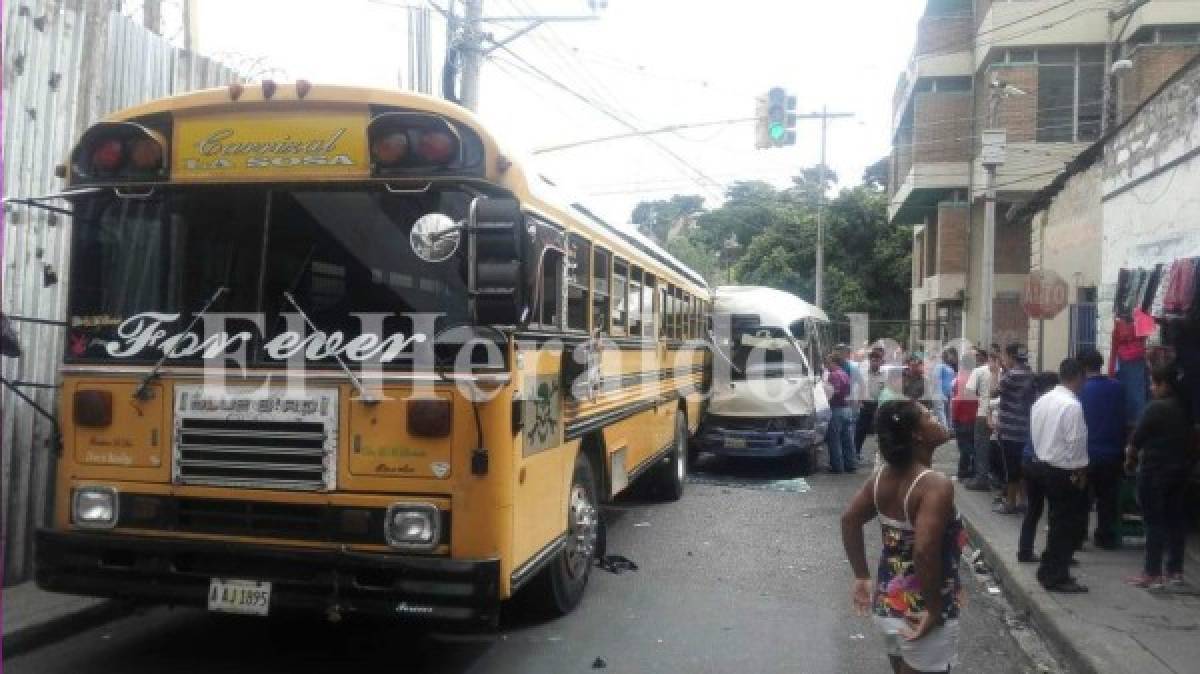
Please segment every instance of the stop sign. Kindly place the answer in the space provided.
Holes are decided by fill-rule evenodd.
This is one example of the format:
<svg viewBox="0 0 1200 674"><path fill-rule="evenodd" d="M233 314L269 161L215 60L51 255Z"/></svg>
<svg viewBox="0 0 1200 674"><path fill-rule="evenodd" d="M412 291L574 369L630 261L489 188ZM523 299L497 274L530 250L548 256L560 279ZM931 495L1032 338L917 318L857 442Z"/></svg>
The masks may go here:
<svg viewBox="0 0 1200 674"><path fill-rule="evenodd" d="M1022 294L1022 308L1028 317L1034 319L1052 319L1064 309L1067 303L1068 286L1064 280L1052 271L1047 270L1031 271L1027 277Z"/></svg>

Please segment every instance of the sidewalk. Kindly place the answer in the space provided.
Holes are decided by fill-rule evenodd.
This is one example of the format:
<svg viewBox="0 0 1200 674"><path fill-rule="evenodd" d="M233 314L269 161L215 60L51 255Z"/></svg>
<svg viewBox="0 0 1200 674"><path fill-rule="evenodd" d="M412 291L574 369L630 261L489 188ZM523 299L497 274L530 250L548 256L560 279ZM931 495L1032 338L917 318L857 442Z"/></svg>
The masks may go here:
<svg viewBox="0 0 1200 674"><path fill-rule="evenodd" d="M1200 571L1191 555L1185 562L1189 586L1186 590L1150 592L1125 585L1124 578L1140 571L1143 551L1140 547L1110 551L1098 550L1089 543L1076 557L1080 563L1072 572L1091 591L1085 594L1070 595L1045 592L1035 579L1037 564L1017 564L1016 551L1021 517L993 514L991 493L967 491L956 483L956 503L975 544L981 549L1013 606L1028 611L1031 620L1044 637L1062 652L1072 670L1081 674L1091 672L1152 674L1162 672L1183 673L1200 671ZM1035 549L1039 554L1044 546L1046 518L1042 516Z"/></svg>
<svg viewBox="0 0 1200 674"><path fill-rule="evenodd" d="M48 592L41 590L31 581L3 589L3 656L9 657L116 617L130 610L124 604L103 599Z"/></svg>

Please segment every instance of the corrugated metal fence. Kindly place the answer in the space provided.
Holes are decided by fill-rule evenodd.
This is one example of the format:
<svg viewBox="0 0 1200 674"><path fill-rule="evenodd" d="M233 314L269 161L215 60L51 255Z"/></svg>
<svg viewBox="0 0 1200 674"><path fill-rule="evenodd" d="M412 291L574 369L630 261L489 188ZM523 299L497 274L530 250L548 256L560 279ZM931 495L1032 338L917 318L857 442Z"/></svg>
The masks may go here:
<svg viewBox="0 0 1200 674"><path fill-rule="evenodd" d="M87 126L116 110L158 97L235 81L237 73L205 57L181 50L114 10L110 0L10 0L4 3L3 110L4 197L8 198L50 195L64 186L54 175L55 166L65 161L71 145ZM12 319L24 351L20 359L5 358L0 364L5 380L22 383L20 389L44 408L54 410L57 403L57 365L62 352L70 225L69 218L45 210L17 205L4 206L2 287L3 311ZM32 530L48 520L53 466L51 453L52 425L6 388L0 394L0 439L3 461L0 489L3 530L3 579L6 586L26 579L32 574Z"/></svg>

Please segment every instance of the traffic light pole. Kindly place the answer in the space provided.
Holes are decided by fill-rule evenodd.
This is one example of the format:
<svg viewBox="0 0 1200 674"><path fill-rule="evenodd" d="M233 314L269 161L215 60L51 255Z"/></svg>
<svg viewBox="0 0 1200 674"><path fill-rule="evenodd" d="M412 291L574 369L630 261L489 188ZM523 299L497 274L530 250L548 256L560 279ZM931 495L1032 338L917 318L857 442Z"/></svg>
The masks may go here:
<svg viewBox="0 0 1200 674"><path fill-rule="evenodd" d="M828 123L830 119L854 117L854 113L830 113L825 105L820 113L813 113L796 115L796 119L821 119L821 134L817 218L817 233L815 274L814 305L819 308L823 308L824 294L824 229L823 214L826 196L825 189L827 153Z"/></svg>

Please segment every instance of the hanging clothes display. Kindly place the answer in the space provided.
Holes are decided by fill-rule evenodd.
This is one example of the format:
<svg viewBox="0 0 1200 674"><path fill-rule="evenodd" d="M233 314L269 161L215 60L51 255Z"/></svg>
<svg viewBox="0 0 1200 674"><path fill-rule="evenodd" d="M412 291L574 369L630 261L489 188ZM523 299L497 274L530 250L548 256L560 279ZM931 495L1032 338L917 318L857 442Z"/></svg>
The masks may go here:
<svg viewBox="0 0 1200 674"><path fill-rule="evenodd" d="M1187 314L1194 300L1197 264L1200 258L1182 258L1175 261L1172 265L1167 281L1163 304L1163 312L1169 314Z"/></svg>
<svg viewBox="0 0 1200 674"><path fill-rule="evenodd" d="M1146 337L1137 335L1137 329L1132 320L1117 318L1114 322L1112 337L1112 347L1109 359L1109 375L1114 375L1121 384L1124 394L1126 409L1126 417L1130 424L1135 424L1148 400L1148 385L1145 359L1146 349Z"/></svg>
<svg viewBox="0 0 1200 674"><path fill-rule="evenodd" d="M1114 316L1121 318L1131 318L1132 305L1128 300L1128 298L1132 291L1133 271L1128 269L1120 269L1118 273L1117 285L1114 297Z"/></svg>
<svg viewBox="0 0 1200 674"><path fill-rule="evenodd" d="M1163 274L1163 264L1158 264L1151 270L1146 273L1146 279L1142 287L1142 291L1135 309L1140 307L1143 312L1150 312L1151 308Z"/></svg>

